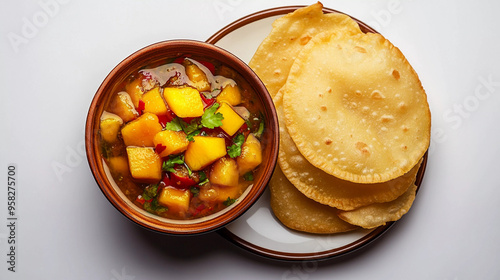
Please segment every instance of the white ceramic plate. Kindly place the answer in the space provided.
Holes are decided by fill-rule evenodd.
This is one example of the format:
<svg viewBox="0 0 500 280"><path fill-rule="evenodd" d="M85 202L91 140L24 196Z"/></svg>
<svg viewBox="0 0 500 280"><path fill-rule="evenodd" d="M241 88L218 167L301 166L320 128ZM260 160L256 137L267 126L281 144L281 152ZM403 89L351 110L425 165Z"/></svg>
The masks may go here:
<svg viewBox="0 0 500 280"><path fill-rule="evenodd" d="M266 190L260 199L243 215L225 228L219 231L220 234L239 246L259 255L281 260L323 260L346 254L362 247L373 241L388 229L393 223L371 230L359 230L346 233L325 235L309 234L290 230L282 225L274 216L270 207L270 197L269 190ZM270 33L273 20L299 8L299 6L289 6L266 10L249 15L230 24L211 36L207 41L223 48L231 52L247 63L248 63L261 42ZM417 176L417 187L421 182L425 170L427 154ZM355 19L364 32L377 32L365 24ZM339 12L324 8L324 12Z"/></svg>

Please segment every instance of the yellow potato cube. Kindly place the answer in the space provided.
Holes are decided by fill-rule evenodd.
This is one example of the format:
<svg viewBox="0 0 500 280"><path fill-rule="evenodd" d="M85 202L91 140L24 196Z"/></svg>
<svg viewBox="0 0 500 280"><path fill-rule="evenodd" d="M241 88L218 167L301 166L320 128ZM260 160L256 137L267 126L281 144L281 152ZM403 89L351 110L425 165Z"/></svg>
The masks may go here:
<svg viewBox="0 0 500 280"><path fill-rule="evenodd" d="M127 92L122 91L114 95L108 107L108 111L117 115L125 122L128 122L138 117L139 115L135 108L129 95Z"/></svg>
<svg viewBox="0 0 500 280"><path fill-rule="evenodd" d="M141 77L138 77L126 85L125 88L126 92L128 93L135 108L138 108L139 104L139 99L140 101L143 95L142 82L142 81Z"/></svg>
<svg viewBox="0 0 500 280"><path fill-rule="evenodd" d="M198 198L203 201L210 202L215 202L218 198L218 186L209 184L204 184L206 185L201 186L199 191Z"/></svg>
<svg viewBox="0 0 500 280"><path fill-rule="evenodd" d="M190 169L195 171L200 170L212 163L216 160L226 155L227 153L224 139L219 137L199 136L194 136L194 141L190 142L184 156L186 164L188 165Z"/></svg>
<svg viewBox="0 0 500 280"><path fill-rule="evenodd" d="M166 101L169 107L177 116L182 118L191 117L199 117L203 115L204 111L204 107L202 99L198 90L190 87L178 88L172 87L164 88L163 94Z"/></svg>
<svg viewBox="0 0 500 280"><path fill-rule="evenodd" d="M118 115L104 111L100 119L100 133L102 137L106 142L111 143L115 142L117 139L118 133L122 124L123 124L123 121Z"/></svg>
<svg viewBox="0 0 500 280"><path fill-rule="evenodd" d="M235 160L231 158L227 157L222 157L213 164L211 170L209 178L210 182L213 184L232 187L238 186L239 178L239 173L237 164Z"/></svg>
<svg viewBox="0 0 500 280"><path fill-rule="evenodd" d="M188 148L189 142L186 135L183 131L177 131L165 130L157 133L154 137L153 141L156 148L160 144L166 148L159 153L160 157L165 157L172 154L177 154L183 152Z"/></svg>
<svg viewBox="0 0 500 280"><path fill-rule="evenodd" d="M211 90L211 86L207 77L205 73L195 64L194 64L188 60L185 60L185 64L184 62L186 74L193 84L196 89L201 92L205 91L209 91Z"/></svg>
<svg viewBox="0 0 500 280"><path fill-rule="evenodd" d="M124 126L121 130L122 135L124 142L126 146L137 146L154 147L153 137L163 129L156 115L151 113L145 113L135 120L130 122Z"/></svg>
<svg viewBox="0 0 500 280"><path fill-rule="evenodd" d="M241 103L241 93L239 87L236 85L228 85L223 88L223 89L220 94L216 97L217 102L221 103L222 102L226 102L233 106L235 106Z"/></svg>
<svg viewBox="0 0 500 280"><path fill-rule="evenodd" d="M186 212L189 208L190 201L191 197L191 192L188 190L183 190L168 186L163 188L158 198L158 203L163 206L168 208L168 211L174 213L182 213Z"/></svg>
<svg viewBox="0 0 500 280"><path fill-rule="evenodd" d="M128 162L126 157L122 156L114 156L116 157L111 157L107 160L109 168L110 168L111 172L112 172L123 175L128 174L129 170Z"/></svg>
<svg viewBox="0 0 500 280"><path fill-rule="evenodd" d="M227 186L211 185L208 187L201 187L198 197L203 201L212 202L225 202L228 198L235 199L241 196L243 190L240 185L236 186Z"/></svg>
<svg viewBox="0 0 500 280"><path fill-rule="evenodd" d="M127 147L126 149L128 157L128 161L131 174L133 178L139 180L143 182L147 182L154 183L159 181L162 177L162 162L161 158L157 155L153 148L145 147Z"/></svg>
<svg viewBox="0 0 500 280"><path fill-rule="evenodd" d="M145 93L142 97L142 99L144 103L144 112L147 112L152 113L157 115L166 115L167 113L167 107L161 95L159 87L156 87Z"/></svg>
<svg viewBox="0 0 500 280"><path fill-rule="evenodd" d="M245 120L238 115L233 109L232 106L225 102L223 102L216 112L216 113L220 113L222 114L224 118L222 121L221 129L223 129L229 136L233 136L245 122Z"/></svg>
<svg viewBox="0 0 500 280"><path fill-rule="evenodd" d="M241 155L236 158L236 161L238 165L239 174L242 175L256 168L262 161L262 153L260 141L252 134L249 134L245 142L242 147Z"/></svg>
<svg viewBox="0 0 500 280"><path fill-rule="evenodd" d="M241 195L242 191L240 187L241 186L235 185L237 186L218 186L217 190L218 192L217 201L223 202L227 200L228 198L231 199L235 199L239 197Z"/></svg>

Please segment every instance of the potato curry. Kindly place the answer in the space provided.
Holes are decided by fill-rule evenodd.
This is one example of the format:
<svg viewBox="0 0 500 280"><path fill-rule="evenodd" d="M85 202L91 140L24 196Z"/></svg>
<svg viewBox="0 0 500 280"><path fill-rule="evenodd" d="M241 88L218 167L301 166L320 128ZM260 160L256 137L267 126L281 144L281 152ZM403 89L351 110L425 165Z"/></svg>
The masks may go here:
<svg viewBox="0 0 500 280"><path fill-rule="evenodd" d="M103 157L115 181L125 195L139 207L153 214L172 219L194 219L212 214L234 203L253 182L255 173L262 161L262 144L260 140L264 131L264 121L260 103L249 85L233 69L207 59L183 56L149 66L130 75L113 95L106 106L100 120L100 141Z"/></svg>

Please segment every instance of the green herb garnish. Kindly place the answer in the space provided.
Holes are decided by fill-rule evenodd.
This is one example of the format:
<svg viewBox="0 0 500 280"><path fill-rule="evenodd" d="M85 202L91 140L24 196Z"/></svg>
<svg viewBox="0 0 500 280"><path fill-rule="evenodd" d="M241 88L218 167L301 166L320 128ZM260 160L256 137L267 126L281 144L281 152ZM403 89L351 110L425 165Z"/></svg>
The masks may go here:
<svg viewBox="0 0 500 280"><path fill-rule="evenodd" d="M199 174L199 181L198 185L202 186L203 185L209 182L209 179L207 177L205 172L203 171L201 171L197 174Z"/></svg>
<svg viewBox="0 0 500 280"><path fill-rule="evenodd" d="M180 123L184 132L188 135L193 133L200 129L201 127L198 123L197 119L193 119L189 124L182 120L180 120Z"/></svg>
<svg viewBox="0 0 500 280"><path fill-rule="evenodd" d="M146 201L143 206L145 210L149 212L155 214L159 214L168 211L168 208L166 207L161 206L158 202L157 198L155 198L150 202Z"/></svg>
<svg viewBox="0 0 500 280"><path fill-rule="evenodd" d="M183 131L187 135L187 139L190 141L194 141L193 137L199 134L200 132L201 125L198 124L198 120L197 119L193 119L189 124L177 117L172 120L172 121L167 123L165 127L165 130L179 131Z"/></svg>
<svg viewBox="0 0 500 280"><path fill-rule="evenodd" d="M219 107L220 106L218 103L214 103L212 106L205 110L205 111L201 118L201 124L204 127L211 129L218 127L222 125L222 121L224 118L222 114L220 113L216 113L216 111Z"/></svg>
<svg viewBox="0 0 500 280"><path fill-rule="evenodd" d="M198 195L200 191L199 187L194 187L194 186L190 188L190 191L193 195L193 197L199 196Z"/></svg>
<svg viewBox="0 0 500 280"><path fill-rule="evenodd" d="M163 171L174 172L175 172L174 166L177 164L184 164L184 156L182 155L178 155L180 156L170 156L169 159L163 162L162 169Z"/></svg>
<svg viewBox="0 0 500 280"><path fill-rule="evenodd" d="M250 171L246 173L245 173L243 177L245 181L253 181L254 179L253 173Z"/></svg>
<svg viewBox="0 0 500 280"><path fill-rule="evenodd" d="M163 213L164 212L168 211L168 208L166 207L160 206L156 208L156 213L159 214Z"/></svg>
<svg viewBox="0 0 500 280"><path fill-rule="evenodd" d="M166 122L165 130L179 131L183 130L181 123L179 122L183 121L178 118L174 118L173 120L167 123Z"/></svg>
<svg viewBox="0 0 500 280"><path fill-rule="evenodd" d="M259 122L259 127L255 133L254 134L255 137L260 138L262 136L264 129L264 120L261 120L260 124Z"/></svg>
<svg viewBox="0 0 500 280"><path fill-rule="evenodd" d="M151 200L156 196L158 189L158 184L154 184L146 187L145 188L142 194L142 197L147 201Z"/></svg>
<svg viewBox="0 0 500 280"><path fill-rule="evenodd" d="M233 138L233 142L234 144L228 147L228 155L232 158L234 158L240 155L241 155L241 148L245 140L245 136L241 133L239 134Z"/></svg>
<svg viewBox="0 0 500 280"><path fill-rule="evenodd" d="M245 122L247 126L247 131L248 129L249 131L252 126L252 121L251 123L250 119L246 119Z"/></svg>
<svg viewBox="0 0 500 280"><path fill-rule="evenodd" d="M112 148L108 143L104 141L104 143L101 147L101 153L104 158L106 158L106 159L111 157L113 153L112 152Z"/></svg>
<svg viewBox="0 0 500 280"><path fill-rule="evenodd" d="M143 206L144 210L148 211L146 212L154 213L154 211L151 206L151 202L147 201L145 202L144 202Z"/></svg>
<svg viewBox="0 0 500 280"><path fill-rule="evenodd" d="M200 134L200 130L196 130L192 132L188 134L187 133L186 139L187 137L188 141L193 142L194 140L194 136L198 136L196 135Z"/></svg>
<svg viewBox="0 0 500 280"><path fill-rule="evenodd" d="M237 200L238 199L233 199L229 197L222 203L226 206L229 206L236 202Z"/></svg>
<svg viewBox="0 0 500 280"><path fill-rule="evenodd" d="M206 128L213 129L222 125L222 121L224 118L221 113L216 113L216 111L220 105L218 103L214 103L212 106L205 110L203 115L199 118L195 118L189 123L177 117L172 120L172 121L167 123L165 127L166 130L180 131L182 130L188 136L186 136L189 141L194 141L194 136L201 134L201 129L205 127Z"/></svg>
<svg viewBox="0 0 500 280"><path fill-rule="evenodd" d="M188 172L188 176L191 177L193 172L192 171L188 165L184 162L184 165Z"/></svg>

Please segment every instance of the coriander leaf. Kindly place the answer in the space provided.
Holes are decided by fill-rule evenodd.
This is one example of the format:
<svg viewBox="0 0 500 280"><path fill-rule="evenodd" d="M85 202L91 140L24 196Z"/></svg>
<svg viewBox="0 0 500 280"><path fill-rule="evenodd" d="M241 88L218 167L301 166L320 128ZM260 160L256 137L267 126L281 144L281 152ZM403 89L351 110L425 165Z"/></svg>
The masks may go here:
<svg viewBox="0 0 500 280"><path fill-rule="evenodd" d="M236 202L237 199L233 199L229 197L222 203L226 206L229 206Z"/></svg>
<svg viewBox="0 0 500 280"><path fill-rule="evenodd" d="M154 208L152 209L156 211L158 207L161 207L159 204L157 199L153 199L153 201L151 201L151 207Z"/></svg>
<svg viewBox="0 0 500 280"><path fill-rule="evenodd" d="M207 178L207 176L205 172L203 171L201 171L197 174L199 174L199 180L202 181L206 180Z"/></svg>
<svg viewBox="0 0 500 280"><path fill-rule="evenodd" d="M245 122L248 128L249 131L252 126L252 122L248 119L246 119Z"/></svg>
<svg viewBox="0 0 500 280"><path fill-rule="evenodd" d="M243 133L240 133L233 138L233 143L239 146L242 146L245 140L245 137Z"/></svg>
<svg viewBox="0 0 500 280"><path fill-rule="evenodd" d="M207 179L203 180L198 183L199 186L202 186L209 182L209 181L208 177Z"/></svg>
<svg viewBox="0 0 500 280"><path fill-rule="evenodd" d="M186 134L190 134L196 131L200 128L201 128L197 121L197 119L193 119L189 124L180 119L180 121L182 128L182 129Z"/></svg>
<svg viewBox="0 0 500 280"><path fill-rule="evenodd" d="M198 195L200 191L199 187L194 187L194 186L190 188L190 192L192 193L194 197L198 196Z"/></svg>
<svg viewBox="0 0 500 280"><path fill-rule="evenodd" d="M190 167L184 162L184 166L185 166L188 172L188 176L191 177L193 173Z"/></svg>
<svg viewBox="0 0 500 280"><path fill-rule="evenodd" d="M193 119L189 124L182 120L180 120L180 122L182 129L186 134L186 138L191 142L195 140L194 139L193 137L199 134L200 134L202 126L199 124L198 123L198 119Z"/></svg>
<svg viewBox="0 0 500 280"><path fill-rule="evenodd" d="M155 185L150 185L146 187L145 188L142 194L142 197L147 201L151 200L156 196L158 188L158 184L153 184Z"/></svg>
<svg viewBox="0 0 500 280"><path fill-rule="evenodd" d="M253 181L254 179L253 173L250 171L246 173L245 173L243 177L245 181Z"/></svg>
<svg viewBox="0 0 500 280"><path fill-rule="evenodd" d="M145 209L148 212L153 213L154 211L151 206L151 202L147 201L143 204L144 211Z"/></svg>
<svg viewBox="0 0 500 280"><path fill-rule="evenodd" d="M263 120L259 123L259 127L257 131L257 132L254 133L254 136L258 138L260 138L262 136L264 129L264 122Z"/></svg>
<svg viewBox="0 0 500 280"><path fill-rule="evenodd" d="M175 172L174 167L177 164L184 164L184 159L183 155L178 155L180 156L169 157L169 159L163 162L162 169L163 171L174 172Z"/></svg>
<svg viewBox="0 0 500 280"><path fill-rule="evenodd" d="M234 158L240 155L241 155L241 147L235 144L231 146L229 146L227 151L229 156L232 158Z"/></svg>
<svg viewBox="0 0 500 280"><path fill-rule="evenodd" d="M218 127L222 125L222 121L224 118L222 114L220 113L216 113L217 108L218 109L219 105L218 103L214 103L211 107L207 108L201 118L201 124L205 127L211 129Z"/></svg>
<svg viewBox="0 0 500 280"><path fill-rule="evenodd" d="M194 140L194 136L198 135L199 133L200 135L200 130L196 130L192 132L191 131L188 135L187 133L186 139L187 137L188 141L193 142Z"/></svg>
<svg viewBox="0 0 500 280"><path fill-rule="evenodd" d="M241 148L245 140L245 136L241 133L239 134L233 138L233 145L229 146L227 151L229 156L232 158L234 158L240 155L241 155Z"/></svg>
<svg viewBox="0 0 500 280"><path fill-rule="evenodd" d="M165 130L179 131L183 130L183 129L180 122L181 120L179 118L175 118L171 121L166 123Z"/></svg>
<svg viewBox="0 0 500 280"><path fill-rule="evenodd" d="M110 158L113 154L112 155L111 145L109 145L106 141L102 141L104 142L104 145L101 146L101 154L102 154L104 158Z"/></svg>
<svg viewBox="0 0 500 280"><path fill-rule="evenodd" d="M149 212L155 214L159 214L168 211L168 208L166 207L161 206L158 202L157 197L150 202L145 202L143 206L144 209Z"/></svg>
<svg viewBox="0 0 500 280"><path fill-rule="evenodd" d="M160 206L156 208L156 213L159 214L163 213L164 212L168 211L168 208L166 207Z"/></svg>
<svg viewBox="0 0 500 280"><path fill-rule="evenodd" d="M199 174L199 181L198 185L202 186L203 185L209 182L209 179L207 177L205 172L201 171L197 174Z"/></svg>

